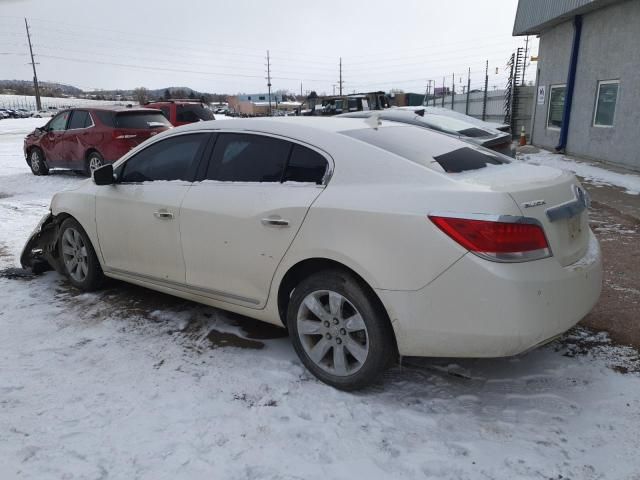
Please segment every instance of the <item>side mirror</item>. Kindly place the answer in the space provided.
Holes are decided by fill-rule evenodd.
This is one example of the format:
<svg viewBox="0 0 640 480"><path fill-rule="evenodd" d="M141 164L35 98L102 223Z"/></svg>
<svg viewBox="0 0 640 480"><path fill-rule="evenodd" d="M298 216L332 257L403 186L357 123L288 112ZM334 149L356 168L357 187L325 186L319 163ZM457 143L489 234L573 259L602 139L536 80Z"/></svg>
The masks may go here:
<svg viewBox="0 0 640 480"><path fill-rule="evenodd" d="M95 184L100 186L105 185L111 185L115 183L113 164L106 164L96 169L93 173L93 179Z"/></svg>

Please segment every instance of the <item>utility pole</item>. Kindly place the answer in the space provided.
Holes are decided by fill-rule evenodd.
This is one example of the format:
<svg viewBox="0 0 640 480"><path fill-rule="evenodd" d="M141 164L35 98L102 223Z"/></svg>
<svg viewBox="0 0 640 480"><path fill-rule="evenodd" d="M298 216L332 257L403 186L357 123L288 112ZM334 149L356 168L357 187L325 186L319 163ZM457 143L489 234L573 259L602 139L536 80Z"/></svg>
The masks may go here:
<svg viewBox="0 0 640 480"><path fill-rule="evenodd" d="M303 94L303 82L301 82L300 85L300 95L302 98Z"/></svg>
<svg viewBox="0 0 640 480"><path fill-rule="evenodd" d="M486 62L485 77L484 94L483 103L482 118L483 122L486 118L487 93L488 87L488 59Z"/></svg>
<svg viewBox="0 0 640 480"><path fill-rule="evenodd" d="M444 109L445 103L445 78L443 75L442 88L442 103L441 105Z"/></svg>
<svg viewBox="0 0 640 480"><path fill-rule="evenodd" d="M42 108L38 82L36 70L36 63L34 60L32 45L30 37L29 25L25 16L25 24L28 41L30 52L31 63L33 70L33 75L34 89L36 100L36 107L39 112Z"/></svg>
<svg viewBox="0 0 640 480"><path fill-rule="evenodd" d="M465 114L467 115L469 114L469 110L470 90L470 66L468 69L468 78L466 92L466 103Z"/></svg>
<svg viewBox="0 0 640 480"><path fill-rule="evenodd" d="M267 50L267 76L268 84L267 82L268 90L269 112L269 116L272 116L271 92L271 88L272 84L271 85L270 66L270 59L269 50Z"/></svg>
<svg viewBox="0 0 640 480"><path fill-rule="evenodd" d="M343 89L342 70L342 59L340 56L339 63L339 95L342 96L343 94Z"/></svg>

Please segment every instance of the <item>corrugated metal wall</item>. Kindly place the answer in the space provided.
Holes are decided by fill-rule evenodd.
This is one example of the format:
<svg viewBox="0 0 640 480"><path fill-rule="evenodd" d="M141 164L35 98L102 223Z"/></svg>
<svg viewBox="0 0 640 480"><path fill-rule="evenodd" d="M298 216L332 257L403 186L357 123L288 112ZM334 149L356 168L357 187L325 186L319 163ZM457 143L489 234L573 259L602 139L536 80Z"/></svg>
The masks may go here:
<svg viewBox="0 0 640 480"><path fill-rule="evenodd" d="M567 14L590 4L601 3L606 3L601 0L519 0L513 32L514 35L521 35L527 33L528 31L553 19Z"/></svg>

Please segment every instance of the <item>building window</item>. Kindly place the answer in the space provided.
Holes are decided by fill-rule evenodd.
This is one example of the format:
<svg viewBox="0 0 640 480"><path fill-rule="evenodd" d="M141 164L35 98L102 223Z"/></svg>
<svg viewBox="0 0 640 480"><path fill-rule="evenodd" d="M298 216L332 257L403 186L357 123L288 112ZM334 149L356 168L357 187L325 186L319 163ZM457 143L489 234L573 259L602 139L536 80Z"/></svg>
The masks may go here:
<svg viewBox="0 0 640 480"><path fill-rule="evenodd" d="M556 85L554 86L550 86L549 101L547 124L548 128L560 129L562 126L562 122L564 110L566 86L564 85Z"/></svg>
<svg viewBox="0 0 640 480"><path fill-rule="evenodd" d="M612 127L614 123L615 110L616 106L619 87L619 80L598 81L598 87L595 108L593 126Z"/></svg>

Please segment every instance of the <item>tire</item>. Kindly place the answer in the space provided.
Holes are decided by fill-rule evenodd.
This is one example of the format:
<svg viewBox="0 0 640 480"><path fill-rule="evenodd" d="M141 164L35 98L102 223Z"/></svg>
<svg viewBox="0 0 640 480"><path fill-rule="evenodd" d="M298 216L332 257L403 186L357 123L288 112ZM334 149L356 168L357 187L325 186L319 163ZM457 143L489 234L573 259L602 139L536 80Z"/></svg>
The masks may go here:
<svg viewBox="0 0 640 480"><path fill-rule="evenodd" d="M104 280L104 276L95 252L86 233L79 223L74 218L68 218L62 224L59 230L58 241L58 248L60 261L60 265L64 274L75 287L84 291L92 291L98 289L102 284Z"/></svg>
<svg viewBox="0 0 640 480"><path fill-rule="evenodd" d="M374 382L391 363L395 356L394 334L381 304L371 291L351 274L338 270L327 270L315 274L302 281L293 292L287 313L287 323L293 345L299 357L308 370L321 381L338 389L348 391L360 389Z"/></svg>
<svg viewBox="0 0 640 480"><path fill-rule="evenodd" d="M41 149L37 147L33 147L29 152L29 165L33 174L37 176L49 174L49 169L44 160L44 155Z"/></svg>
<svg viewBox="0 0 640 480"><path fill-rule="evenodd" d="M90 153L87 157L85 164L85 174L90 177L92 176L92 172L96 169L104 165L104 160L100 153L94 151Z"/></svg>

